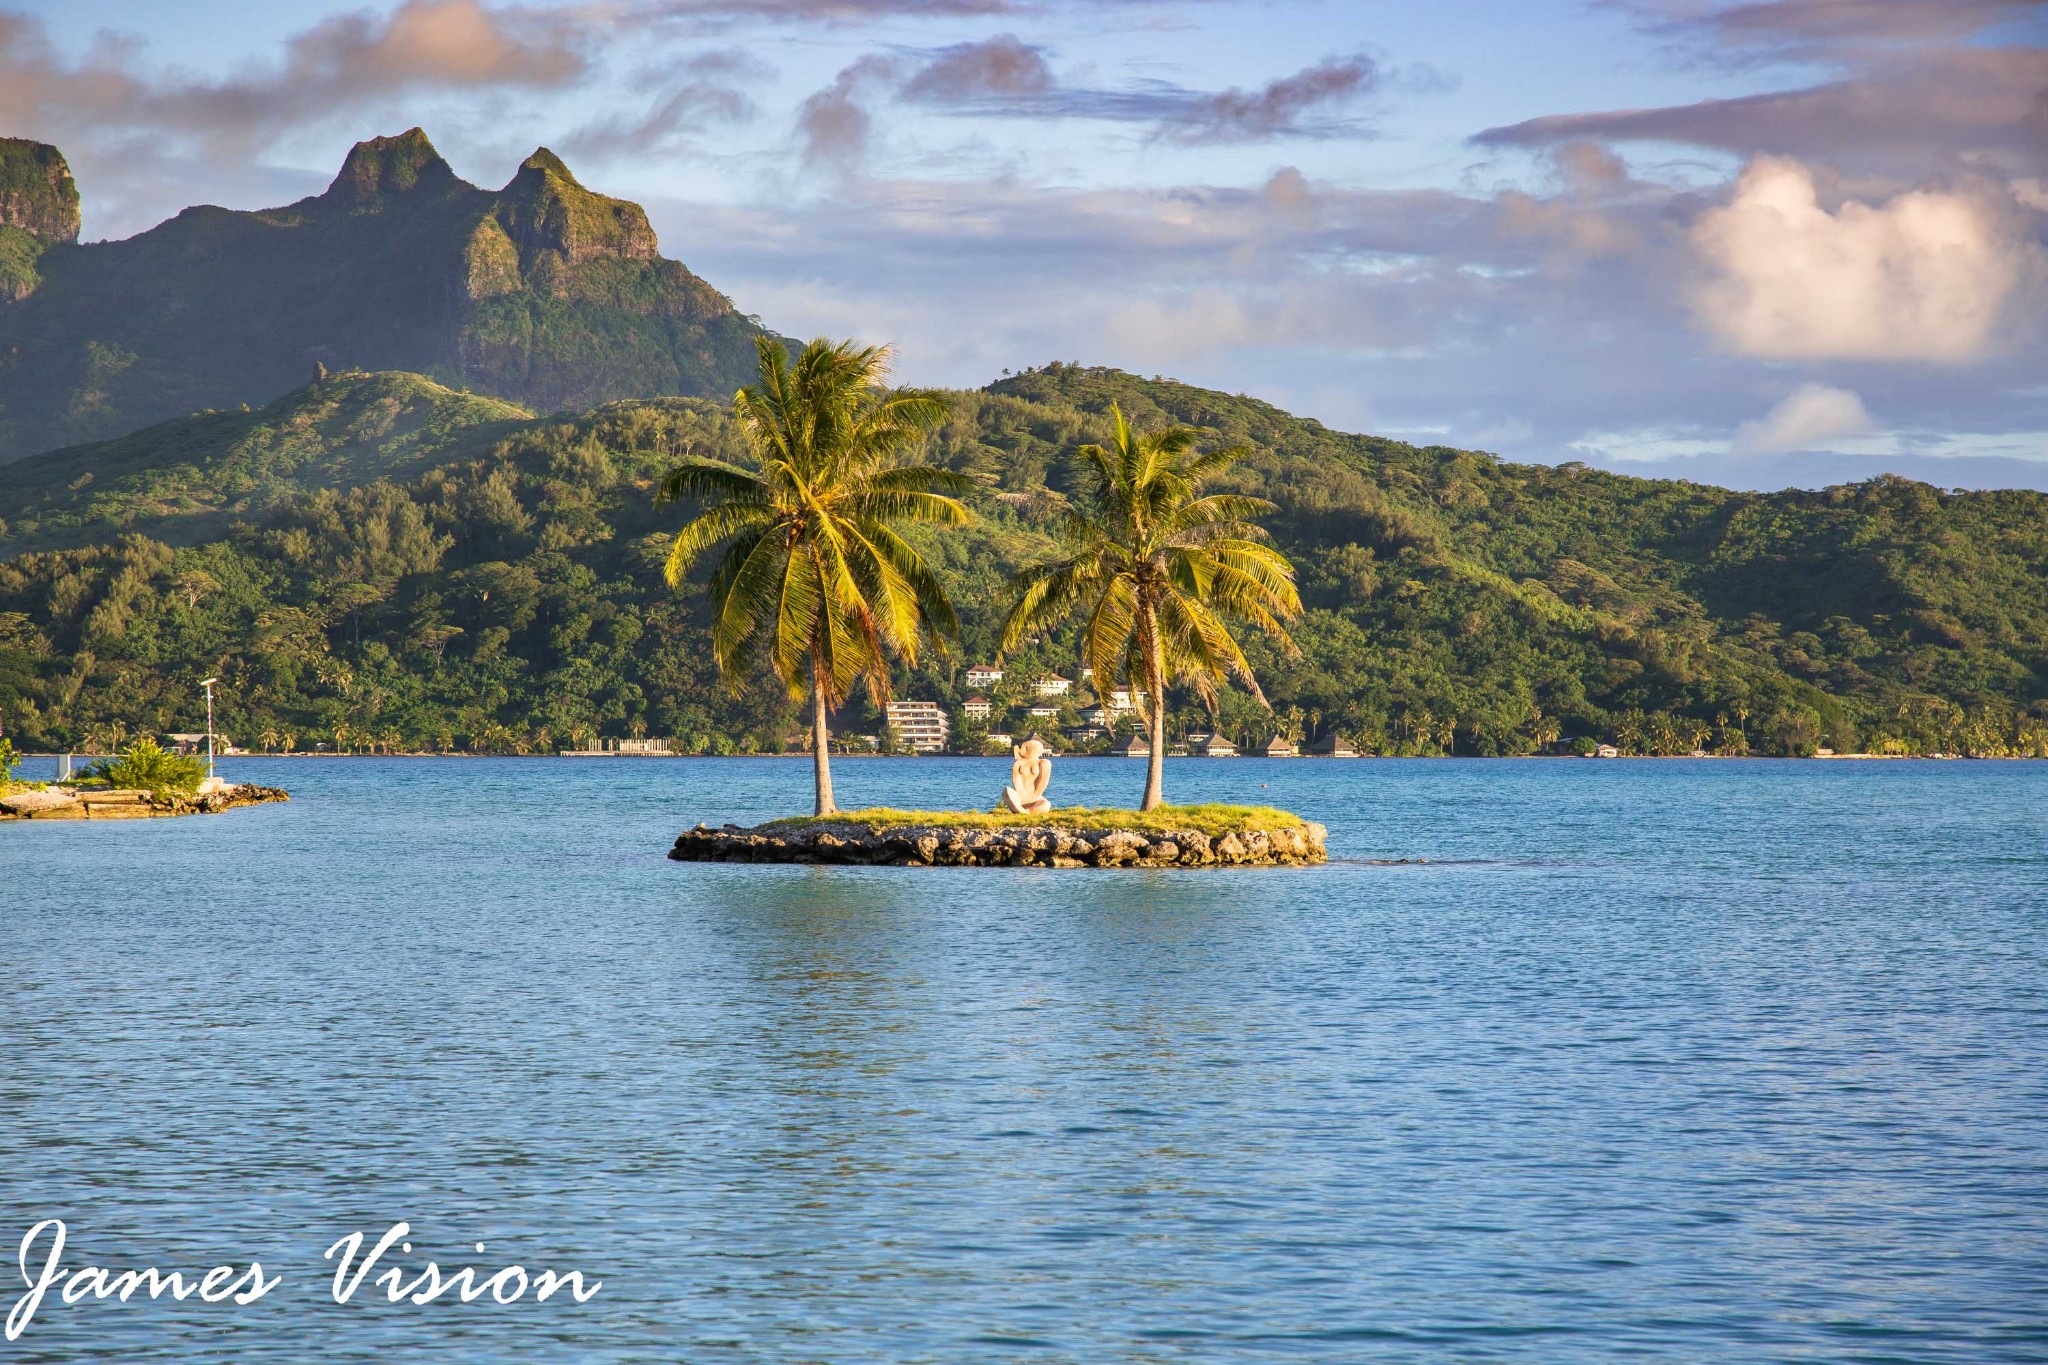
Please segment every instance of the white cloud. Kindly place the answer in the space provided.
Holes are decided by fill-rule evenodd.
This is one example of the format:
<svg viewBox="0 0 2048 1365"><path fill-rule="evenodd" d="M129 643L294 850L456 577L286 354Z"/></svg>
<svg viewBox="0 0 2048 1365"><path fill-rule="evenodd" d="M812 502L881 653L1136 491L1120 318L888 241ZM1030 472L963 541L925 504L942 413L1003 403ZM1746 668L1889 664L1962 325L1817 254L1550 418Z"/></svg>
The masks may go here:
<svg viewBox="0 0 2048 1365"><path fill-rule="evenodd" d="M1690 232L1691 244L1713 273L1693 297L1698 317L1723 346L1739 354L1771 359L1878 359L1963 364L1993 351L2015 302L2043 274L2045 252L2027 236L2012 197L1985 185L1910 190L1877 205L1850 200L1831 212L1820 200L1813 171L1796 160L1760 156L1741 176L1729 205L1700 214Z"/></svg>
<svg viewBox="0 0 2048 1365"><path fill-rule="evenodd" d="M1866 434L1874 426L1859 396L1855 392L1816 383L1803 383L1759 420L1742 423L1729 450L1734 455L1771 454L1810 449L1829 441Z"/></svg>

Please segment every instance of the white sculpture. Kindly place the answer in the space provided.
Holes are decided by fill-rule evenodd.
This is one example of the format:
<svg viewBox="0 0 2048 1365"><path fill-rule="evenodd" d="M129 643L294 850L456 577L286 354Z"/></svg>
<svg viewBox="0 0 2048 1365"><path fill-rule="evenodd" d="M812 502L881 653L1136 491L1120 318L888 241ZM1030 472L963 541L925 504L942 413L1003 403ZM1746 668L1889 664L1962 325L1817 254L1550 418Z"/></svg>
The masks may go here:
<svg viewBox="0 0 2048 1365"><path fill-rule="evenodd" d="M1046 745L1036 737L1032 737L1013 749L1012 782L1002 791L1002 803L1010 812L1035 814L1049 812L1053 806L1044 796L1051 778L1051 757Z"/></svg>

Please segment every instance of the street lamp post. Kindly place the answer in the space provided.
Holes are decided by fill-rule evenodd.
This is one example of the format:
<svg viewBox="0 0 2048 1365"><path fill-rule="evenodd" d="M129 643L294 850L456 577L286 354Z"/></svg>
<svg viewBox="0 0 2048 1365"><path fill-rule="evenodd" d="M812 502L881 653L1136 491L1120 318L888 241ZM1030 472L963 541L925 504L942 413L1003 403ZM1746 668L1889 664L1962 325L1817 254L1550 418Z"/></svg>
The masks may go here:
<svg viewBox="0 0 2048 1365"><path fill-rule="evenodd" d="M220 679L216 677L210 677L202 681L201 685L205 691L207 706L207 776L210 781L215 776L214 769L214 698L213 689Z"/></svg>

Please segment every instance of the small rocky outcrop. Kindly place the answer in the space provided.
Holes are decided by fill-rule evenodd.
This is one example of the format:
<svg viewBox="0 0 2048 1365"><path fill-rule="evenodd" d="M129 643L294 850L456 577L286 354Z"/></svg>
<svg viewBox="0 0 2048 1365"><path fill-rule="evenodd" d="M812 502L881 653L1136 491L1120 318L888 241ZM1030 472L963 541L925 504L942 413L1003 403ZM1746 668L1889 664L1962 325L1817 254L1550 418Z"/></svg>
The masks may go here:
<svg viewBox="0 0 2048 1365"><path fill-rule="evenodd" d="M1196 830L1149 832L1115 828L1069 828L1050 825L982 828L946 825L880 825L848 821L784 826L700 825L680 835L668 857L681 861L912 866L1171 867L1298 866L1326 862L1326 828L1313 822L1275 830L1252 830L1213 836Z"/></svg>
<svg viewBox="0 0 2048 1365"><path fill-rule="evenodd" d="M244 783L193 796L128 789L43 787L0 795L0 819L73 819L144 818L199 814L218 814L238 807L290 800L284 790Z"/></svg>
<svg viewBox="0 0 2048 1365"><path fill-rule="evenodd" d="M52 245L76 243L81 222L78 192L62 153L56 147L23 139L0 137L0 304L17 304L30 297L42 284L39 260Z"/></svg>
<svg viewBox="0 0 2048 1365"><path fill-rule="evenodd" d="M19 229L44 244L76 243L81 227L80 197L65 157L56 146L20 138L0 137L0 225Z"/></svg>

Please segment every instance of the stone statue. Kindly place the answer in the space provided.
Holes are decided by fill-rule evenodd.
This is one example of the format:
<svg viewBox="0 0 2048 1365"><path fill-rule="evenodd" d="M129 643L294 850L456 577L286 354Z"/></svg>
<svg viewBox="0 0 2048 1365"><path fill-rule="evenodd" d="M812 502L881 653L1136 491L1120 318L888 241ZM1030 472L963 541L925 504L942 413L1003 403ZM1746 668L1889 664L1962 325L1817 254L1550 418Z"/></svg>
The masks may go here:
<svg viewBox="0 0 2048 1365"><path fill-rule="evenodd" d="M1053 805L1043 797L1051 778L1051 757L1046 745L1034 736L1013 749L1012 782L1002 793L1002 803L1010 812L1036 814L1049 812Z"/></svg>

